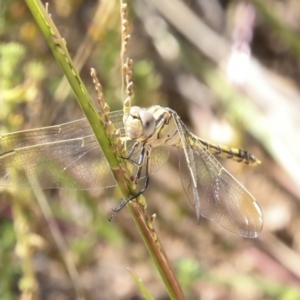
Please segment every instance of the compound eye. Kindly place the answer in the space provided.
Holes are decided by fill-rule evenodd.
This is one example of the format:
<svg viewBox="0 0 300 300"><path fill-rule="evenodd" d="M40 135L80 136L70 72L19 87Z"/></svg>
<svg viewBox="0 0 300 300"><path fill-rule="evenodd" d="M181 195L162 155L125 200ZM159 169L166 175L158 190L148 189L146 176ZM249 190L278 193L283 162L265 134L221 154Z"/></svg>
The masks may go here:
<svg viewBox="0 0 300 300"><path fill-rule="evenodd" d="M142 109L138 106L132 106L130 110L130 113L131 115L140 114L140 112Z"/></svg>
<svg viewBox="0 0 300 300"><path fill-rule="evenodd" d="M148 136L152 134L154 131L156 127L156 121L152 114L146 110L141 110L140 113L140 118L142 122L143 126L143 134L144 136Z"/></svg>

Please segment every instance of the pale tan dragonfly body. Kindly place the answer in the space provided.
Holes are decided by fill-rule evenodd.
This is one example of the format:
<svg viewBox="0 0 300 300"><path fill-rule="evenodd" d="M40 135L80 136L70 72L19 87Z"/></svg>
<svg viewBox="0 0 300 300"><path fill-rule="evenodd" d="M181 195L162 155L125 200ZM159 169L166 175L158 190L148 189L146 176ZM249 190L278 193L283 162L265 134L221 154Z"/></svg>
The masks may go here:
<svg viewBox="0 0 300 300"><path fill-rule="evenodd" d="M245 151L211 144L200 139L188 131L176 112L168 108L163 108L159 106L153 106L147 109L132 107L129 115L123 115L122 111L113 112L109 115L116 128L120 128L124 139L129 141L129 151L133 146L130 160L144 168L148 166L147 170L136 175L138 180L159 169L168 159L168 146L174 146L179 149L180 173L183 187L196 212L198 220L203 216L216 222L228 230L245 237L253 238L258 236L262 229L262 213L258 204L251 194L227 171L223 167L212 154L220 155L241 162L251 165L260 163L254 156ZM88 189L114 186L115 182L110 170L96 139L86 119L82 119L60 125L2 135L0 141L0 186L11 187L32 187L38 177L38 184L43 188L67 188Z"/></svg>

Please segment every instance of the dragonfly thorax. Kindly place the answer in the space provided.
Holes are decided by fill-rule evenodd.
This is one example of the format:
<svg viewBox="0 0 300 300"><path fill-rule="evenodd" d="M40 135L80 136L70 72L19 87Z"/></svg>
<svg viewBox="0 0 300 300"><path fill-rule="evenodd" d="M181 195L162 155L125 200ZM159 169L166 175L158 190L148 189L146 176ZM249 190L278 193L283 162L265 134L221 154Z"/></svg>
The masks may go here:
<svg viewBox="0 0 300 300"><path fill-rule="evenodd" d="M158 106L153 106L147 109L143 109L135 106L131 108L130 113L123 118L126 135L130 139L145 143L146 148L152 148L160 146L175 146L179 144L180 140L176 124L175 123L174 118L171 110Z"/></svg>

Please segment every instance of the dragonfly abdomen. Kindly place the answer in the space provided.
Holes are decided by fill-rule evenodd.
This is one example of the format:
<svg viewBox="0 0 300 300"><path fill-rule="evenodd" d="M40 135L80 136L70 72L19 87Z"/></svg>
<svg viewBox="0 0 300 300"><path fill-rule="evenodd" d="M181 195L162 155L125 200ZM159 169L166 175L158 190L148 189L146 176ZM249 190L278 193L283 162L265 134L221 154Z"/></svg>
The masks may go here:
<svg viewBox="0 0 300 300"><path fill-rule="evenodd" d="M261 163L254 155L247 151L237 148L231 148L226 146L214 144L203 140L199 139L202 145L212 153L215 155L229 159L231 159L238 162L253 166Z"/></svg>

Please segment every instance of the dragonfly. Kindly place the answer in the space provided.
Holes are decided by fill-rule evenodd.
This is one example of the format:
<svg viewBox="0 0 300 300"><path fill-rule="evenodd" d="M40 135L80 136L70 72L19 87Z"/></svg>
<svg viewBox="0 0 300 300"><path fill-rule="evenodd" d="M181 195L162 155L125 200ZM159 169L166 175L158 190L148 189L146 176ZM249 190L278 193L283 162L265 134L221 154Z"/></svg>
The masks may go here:
<svg viewBox="0 0 300 300"><path fill-rule="evenodd" d="M252 238L258 237L262 229L263 223L262 211L258 203L242 184L237 181L220 163L214 155L220 156L250 165L256 165L261 163L255 156L244 150L217 145L206 141L191 133L182 121L177 113L171 109L155 105L149 108L131 107L130 112L124 115L122 111L111 112L109 116L116 128L120 130L122 139L127 141L129 150L126 158L134 167L131 172L137 183L145 177L145 183L143 188L138 194L144 193L149 184L149 174L158 171L168 160L169 147L177 147L179 152L179 166L182 185L199 221L201 216L214 221L226 229L243 237ZM91 189L112 187L116 185L108 163L86 118L59 125L10 133L0 136L0 186L11 188L33 188L37 183L42 189L53 188ZM122 202L115 211L119 210L130 200L134 199L137 195Z"/></svg>

